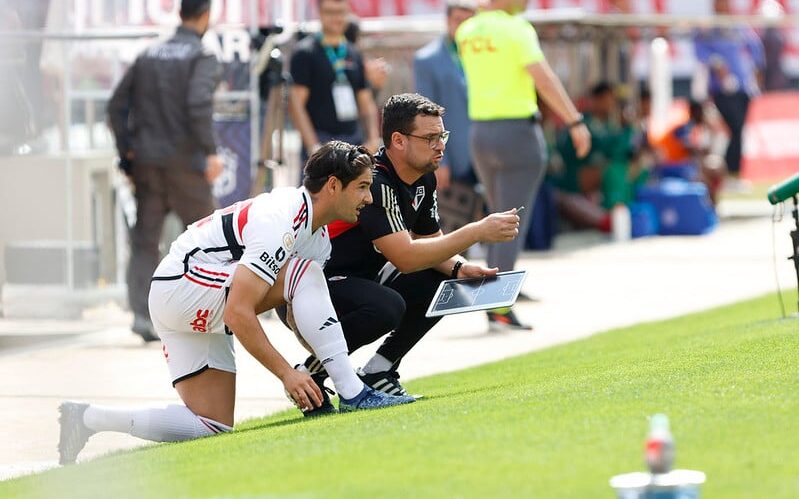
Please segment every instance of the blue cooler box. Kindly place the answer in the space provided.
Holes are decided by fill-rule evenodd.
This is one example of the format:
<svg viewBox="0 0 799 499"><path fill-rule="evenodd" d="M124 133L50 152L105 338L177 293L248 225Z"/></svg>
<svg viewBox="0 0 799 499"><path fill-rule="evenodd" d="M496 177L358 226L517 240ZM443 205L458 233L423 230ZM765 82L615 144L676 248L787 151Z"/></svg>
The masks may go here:
<svg viewBox="0 0 799 499"><path fill-rule="evenodd" d="M629 205L631 220L631 234L632 238L637 238L658 235L659 226L658 219L658 213L655 207L651 203L643 202L634 202Z"/></svg>
<svg viewBox="0 0 799 499"><path fill-rule="evenodd" d="M698 182L692 182L676 179L665 179L658 184L642 187L637 194L637 201L652 204L657 212L659 225L658 234L663 235L698 235L708 233L716 227L718 219L710 200L706 186Z"/></svg>

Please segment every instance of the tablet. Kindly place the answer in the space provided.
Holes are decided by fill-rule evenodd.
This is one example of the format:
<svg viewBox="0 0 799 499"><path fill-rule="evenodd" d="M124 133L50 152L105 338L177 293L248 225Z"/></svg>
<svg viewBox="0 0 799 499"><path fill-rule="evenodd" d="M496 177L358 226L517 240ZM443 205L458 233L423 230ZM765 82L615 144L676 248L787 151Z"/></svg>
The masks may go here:
<svg viewBox="0 0 799 499"><path fill-rule="evenodd" d="M479 310L485 310L510 306L514 304L520 292L527 272L521 269L520 271L499 272L495 277L485 277L445 280L439 286L426 313L426 317L435 317Z"/></svg>

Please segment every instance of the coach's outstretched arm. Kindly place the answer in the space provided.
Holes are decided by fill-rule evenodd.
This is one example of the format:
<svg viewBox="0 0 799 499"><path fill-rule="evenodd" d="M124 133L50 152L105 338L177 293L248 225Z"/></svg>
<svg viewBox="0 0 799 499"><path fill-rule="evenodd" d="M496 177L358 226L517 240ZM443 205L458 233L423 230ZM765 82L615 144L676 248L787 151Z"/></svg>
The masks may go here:
<svg viewBox="0 0 799 499"><path fill-rule="evenodd" d="M308 374L295 370L272 345L268 339L256 315L282 302L282 291L274 288L242 264L236 269L225 308L224 321L247 351L265 367L281 380L287 393L291 395L301 408L319 407L322 402L322 395L317 385Z"/></svg>
<svg viewBox="0 0 799 499"><path fill-rule="evenodd" d="M513 240L518 234L519 218L515 209L509 211L492 214L476 222L471 223L457 230L445 235L441 234L435 237L426 237L413 239L407 230L400 231L374 240L374 244L381 253L402 273L409 273L436 266L468 248L478 242L493 243Z"/></svg>

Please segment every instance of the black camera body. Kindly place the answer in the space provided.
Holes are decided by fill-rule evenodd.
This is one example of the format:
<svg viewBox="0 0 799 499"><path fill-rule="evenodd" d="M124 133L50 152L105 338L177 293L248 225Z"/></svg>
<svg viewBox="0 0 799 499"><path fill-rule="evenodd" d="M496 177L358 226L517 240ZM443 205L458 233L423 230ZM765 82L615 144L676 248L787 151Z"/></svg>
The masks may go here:
<svg viewBox="0 0 799 499"><path fill-rule="evenodd" d="M283 53L278 47L274 47L270 51L266 65L259 75L259 95L262 100L267 100L271 89L279 85L284 84L290 81L290 75L284 71L285 63ZM265 26L259 27L258 32L252 38L251 44L254 50L261 50L264 45L270 37L283 33L283 27L279 25Z"/></svg>

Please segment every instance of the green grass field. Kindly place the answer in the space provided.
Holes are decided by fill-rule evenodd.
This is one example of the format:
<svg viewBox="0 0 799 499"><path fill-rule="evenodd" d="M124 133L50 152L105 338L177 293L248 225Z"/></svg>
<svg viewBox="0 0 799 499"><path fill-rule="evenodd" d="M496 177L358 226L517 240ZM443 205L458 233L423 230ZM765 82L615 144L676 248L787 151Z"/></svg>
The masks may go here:
<svg viewBox="0 0 799 499"><path fill-rule="evenodd" d="M157 445L0 484L0 497L166 497L189 496L240 497L551 497L586 498L615 497L607 482L613 474L643 469L642 452L648 415L663 411L670 417L677 446L677 467L706 471L709 480L702 490L708 498L799 498L799 319L776 320L779 310L774 296L684 317L617 330L581 341L469 370L408 382L410 391L427 394L420 402L389 410L333 416L304 422L295 411L241 425L234 434L179 444ZM796 294L785 297L794 311Z"/></svg>

